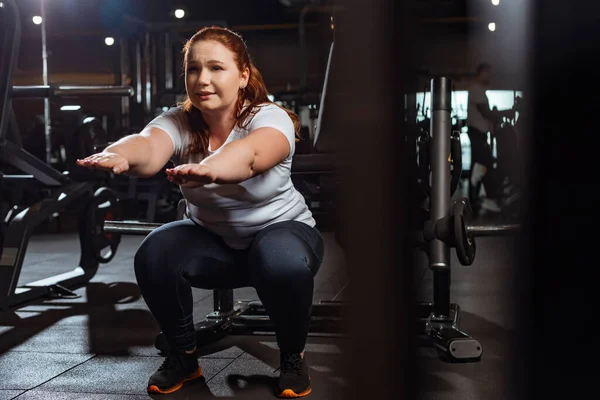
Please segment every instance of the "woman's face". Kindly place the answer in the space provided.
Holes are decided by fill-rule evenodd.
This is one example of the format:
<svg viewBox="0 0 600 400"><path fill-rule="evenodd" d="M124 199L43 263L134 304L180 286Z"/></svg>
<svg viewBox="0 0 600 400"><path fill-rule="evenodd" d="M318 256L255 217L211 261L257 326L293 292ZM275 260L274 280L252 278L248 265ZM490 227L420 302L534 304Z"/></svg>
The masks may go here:
<svg viewBox="0 0 600 400"><path fill-rule="evenodd" d="M207 113L234 112L239 90L247 85L249 74L247 67L243 72L239 70L234 59L234 54L226 47L219 42L202 40L192 45L189 51L185 74L186 80L186 91L193 105L201 111Z"/></svg>

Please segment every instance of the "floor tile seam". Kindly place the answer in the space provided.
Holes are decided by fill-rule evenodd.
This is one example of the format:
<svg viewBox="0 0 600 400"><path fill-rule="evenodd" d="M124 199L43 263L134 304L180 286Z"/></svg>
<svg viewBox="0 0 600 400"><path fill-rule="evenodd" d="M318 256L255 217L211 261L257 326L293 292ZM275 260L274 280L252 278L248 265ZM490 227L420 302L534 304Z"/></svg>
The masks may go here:
<svg viewBox="0 0 600 400"><path fill-rule="evenodd" d="M218 375L231 365L237 360L240 359L243 354L245 354L245 352L243 352L235 358L229 360L232 360L225 366L212 376L210 379L206 380L206 382L207 384Z"/></svg>
<svg viewBox="0 0 600 400"><path fill-rule="evenodd" d="M62 372L57 375L54 376L32 388L26 390L14 398L16 399L21 396L42 386L54 379L55 379L64 374L78 367L91 360L97 356L97 354L89 354L92 356L85 360ZM71 353L67 353L65 354L69 354Z"/></svg>

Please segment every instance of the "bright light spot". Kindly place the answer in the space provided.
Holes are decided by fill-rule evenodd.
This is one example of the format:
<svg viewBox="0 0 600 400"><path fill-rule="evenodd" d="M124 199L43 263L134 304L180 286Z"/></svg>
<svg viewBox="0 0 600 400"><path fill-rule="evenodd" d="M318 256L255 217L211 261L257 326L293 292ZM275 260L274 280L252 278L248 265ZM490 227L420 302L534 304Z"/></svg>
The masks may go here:
<svg viewBox="0 0 600 400"><path fill-rule="evenodd" d="M488 28L489 30L493 32L494 31L496 30L496 25L493 21L492 23L489 23Z"/></svg>
<svg viewBox="0 0 600 400"><path fill-rule="evenodd" d="M34 16L32 19L33 23L37 25L40 25L42 22L42 17L38 16Z"/></svg>
<svg viewBox="0 0 600 400"><path fill-rule="evenodd" d="M175 17L179 19L183 18L185 15L185 11L181 9L177 9L176 11L175 9Z"/></svg>
<svg viewBox="0 0 600 400"><path fill-rule="evenodd" d="M81 106L79 105L65 105L60 108L61 111L76 111L81 109Z"/></svg>
<svg viewBox="0 0 600 400"><path fill-rule="evenodd" d="M91 122L95 120L95 117L87 117L83 120L83 124L85 124Z"/></svg>
<svg viewBox="0 0 600 400"><path fill-rule="evenodd" d="M163 108L162 106L162 111L165 112L169 110L169 107L164 106Z"/></svg>
<svg viewBox="0 0 600 400"><path fill-rule="evenodd" d="M491 0L491 2L494 6L498 6L500 2L500 0Z"/></svg>
<svg viewBox="0 0 600 400"><path fill-rule="evenodd" d="M273 95L269 94L267 96L270 101L272 102L276 99L275 98Z"/></svg>
<svg viewBox="0 0 600 400"><path fill-rule="evenodd" d="M112 46L115 42L114 38L110 37L106 37L105 40L105 44L108 46Z"/></svg>
<svg viewBox="0 0 600 400"><path fill-rule="evenodd" d="M3 2L0 2L0 8L3 8L4 5Z"/></svg>

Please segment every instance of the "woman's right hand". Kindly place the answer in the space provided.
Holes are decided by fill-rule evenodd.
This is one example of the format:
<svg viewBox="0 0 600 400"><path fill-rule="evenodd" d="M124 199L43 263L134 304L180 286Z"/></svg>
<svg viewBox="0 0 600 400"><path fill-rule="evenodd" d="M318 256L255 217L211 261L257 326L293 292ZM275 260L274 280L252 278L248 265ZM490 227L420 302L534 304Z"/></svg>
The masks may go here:
<svg viewBox="0 0 600 400"><path fill-rule="evenodd" d="M127 159L119 154L108 152L102 152L100 153L94 154L82 160L77 159L77 165L93 169L97 169L110 171L116 174L121 174L129 170L129 163Z"/></svg>

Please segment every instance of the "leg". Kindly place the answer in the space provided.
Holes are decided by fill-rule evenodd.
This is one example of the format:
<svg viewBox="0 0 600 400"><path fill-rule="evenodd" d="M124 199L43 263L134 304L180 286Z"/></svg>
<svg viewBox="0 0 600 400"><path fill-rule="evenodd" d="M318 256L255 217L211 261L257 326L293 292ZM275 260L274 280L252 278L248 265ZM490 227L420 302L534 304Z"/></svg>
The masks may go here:
<svg viewBox="0 0 600 400"><path fill-rule="evenodd" d="M501 188L501 182L499 182L497 175L494 170L494 160L492 150L490 146L487 142L487 135L484 133L469 127L469 137L471 142L472 160L470 179L470 186L473 192L469 195L472 204L478 199L478 192L479 184L482 182L486 190L487 197L493 198L497 196Z"/></svg>
<svg viewBox="0 0 600 400"><path fill-rule="evenodd" d="M144 240L135 257L135 273L143 297L174 351L169 354L159 369L150 377L147 389L149 393L171 393L181 388L184 382L201 377L202 373L195 350L196 340L192 314L193 304L191 285L207 289L233 287L242 283L244 269L236 262L236 252L228 248L219 237L189 220L182 220L167 224L154 231Z"/></svg>
<svg viewBox="0 0 600 400"><path fill-rule="evenodd" d="M143 297L156 320L173 348L182 351L195 349L195 334L192 317L193 305L192 286L206 289L234 287L240 282L242 269L237 267L235 251L227 247L219 237L189 220L183 220L169 223L153 231L142 243L135 257L135 273Z"/></svg>
<svg viewBox="0 0 600 400"><path fill-rule="evenodd" d="M273 324L281 354L281 374L277 386L277 394L282 397L302 397L311 392L307 368L301 355L304 349L308 333L311 315L313 291L314 284L313 279L319 268L323 258L324 248L322 239L317 230L299 222L288 221L271 225L260 232L255 238L249 249L248 256L248 270L252 285L256 288L259 296Z"/></svg>
<svg viewBox="0 0 600 400"><path fill-rule="evenodd" d="M248 259L248 271L251 283L255 288L276 329L278 345L281 351L299 353L303 351L309 326L314 283L313 278L320 267L324 251L323 241L317 230L299 222L287 221L268 226L258 234L249 248Z"/></svg>

